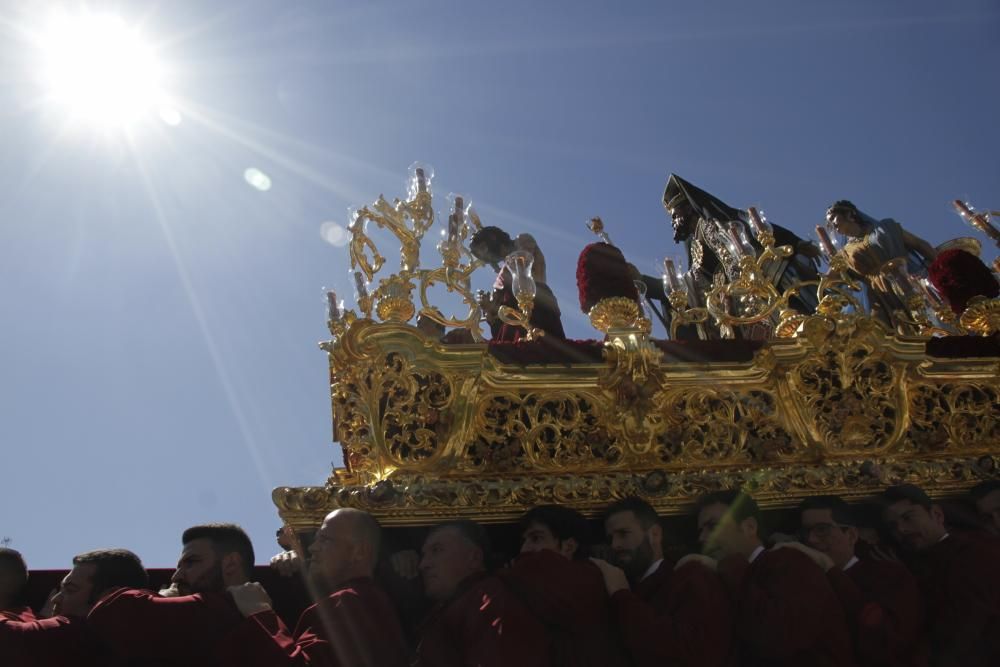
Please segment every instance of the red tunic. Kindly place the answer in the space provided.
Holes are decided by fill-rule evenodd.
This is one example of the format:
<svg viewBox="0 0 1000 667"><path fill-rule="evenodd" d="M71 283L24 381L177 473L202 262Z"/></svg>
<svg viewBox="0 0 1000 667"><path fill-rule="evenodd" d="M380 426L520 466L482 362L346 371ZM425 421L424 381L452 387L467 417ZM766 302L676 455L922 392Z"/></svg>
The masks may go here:
<svg viewBox="0 0 1000 667"><path fill-rule="evenodd" d="M43 667L80 666L96 664L96 646L89 641L84 628L84 622L61 617L22 621L12 620L4 616L0 621L0 665L7 667Z"/></svg>
<svg viewBox="0 0 1000 667"><path fill-rule="evenodd" d="M244 618L228 595L219 593L210 593L170 598L160 597L147 591L120 588L102 599L91 611L87 620L89 630L104 646L118 664L173 665L188 667L230 664L219 660L215 654L222 640L243 622Z"/></svg>
<svg viewBox="0 0 1000 667"><path fill-rule="evenodd" d="M907 568L898 563L865 559L857 562L846 571L834 567L827 574L830 582L847 612L848 624L853 636L859 664L865 667L913 667L927 665L927 660L920 640L924 617L923 604L916 581Z"/></svg>
<svg viewBox="0 0 1000 667"><path fill-rule="evenodd" d="M36 620L36 617L33 611L30 607L25 606L0 610L0 619L4 619L14 621L28 622Z"/></svg>
<svg viewBox="0 0 1000 667"><path fill-rule="evenodd" d="M996 667L1000 662L1000 548L995 540L970 536L950 535L921 554L914 564L914 571L925 599L928 625L927 630L931 653L931 664L937 666Z"/></svg>
<svg viewBox="0 0 1000 667"><path fill-rule="evenodd" d="M440 604L431 611L422 628L415 667L550 667L550 644L545 627L510 588L497 577L483 573L467 579L453 598Z"/></svg>
<svg viewBox="0 0 1000 667"><path fill-rule="evenodd" d="M745 667L765 666L770 667L841 667L854 665L852 645L844 610L822 570L805 554L789 548L764 551L752 564L742 557L729 557L719 562L720 574L732 585L737 601L736 627L741 663Z"/></svg>
<svg viewBox="0 0 1000 667"><path fill-rule="evenodd" d="M665 561L654 572L637 584L634 591L620 590L612 596L612 602L626 645L637 667L672 665L683 667L721 667L727 663L731 652L733 629L731 602L718 575L699 563L687 563L675 571L671 562Z"/></svg>
<svg viewBox="0 0 1000 667"><path fill-rule="evenodd" d="M408 663L408 651L393 607L386 593L369 578L360 578L349 582L328 597L302 612L293 636L273 610L255 614L246 619L238 630L227 637L220 652L226 664L265 667L287 665L334 667L405 667Z"/></svg>
<svg viewBox="0 0 1000 667"><path fill-rule="evenodd" d="M552 665L559 667L613 667L627 663L621 643L614 631L608 597L600 570L588 560L570 560L553 551L546 550L520 555L512 567L498 572L499 576L546 627L552 644Z"/></svg>

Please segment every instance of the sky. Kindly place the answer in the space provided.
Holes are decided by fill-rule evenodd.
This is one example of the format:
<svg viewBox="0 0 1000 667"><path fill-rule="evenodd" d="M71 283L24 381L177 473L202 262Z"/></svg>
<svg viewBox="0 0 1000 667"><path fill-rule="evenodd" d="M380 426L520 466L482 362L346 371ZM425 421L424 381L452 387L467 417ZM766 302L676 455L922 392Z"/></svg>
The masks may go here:
<svg viewBox="0 0 1000 667"><path fill-rule="evenodd" d="M578 306L574 274L577 255L593 238L584 223L597 214L630 261L649 274L662 257L676 254L660 199L669 173L675 172L737 207L759 206L772 221L809 236L831 202L846 197L875 217L892 217L933 243L971 234L983 240L990 260L997 252L950 210L951 199L1000 210L1000 87L1000 5L995 0L771 1L544 2L277 0L64 3L64 32L49 33L56 3L0 0L0 441L0 531L35 569L68 567L73 554L100 547L130 547L151 567L175 564L184 527L207 521L235 521L249 530L261 563L277 551L273 532L281 524L269 495L274 486L322 485L342 455L332 436L326 360L316 343L327 337L323 287L351 298L348 257L340 232L349 207L405 195L406 168L417 159L434 166L435 207L444 212L449 191L469 198L486 224L534 235L546 256L549 278L571 338L596 337ZM146 76L144 57L97 67L131 69L133 87L157 82L155 102L118 121L115 90L89 86L87 25L112 14L137 35L160 74ZM76 67L69 83L52 77L53 49ZM423 259L433 261L441 217L425 239ZM375 236L384 255L396 255L391 238ZM487 288L494 278L483 269L474 286Z"/></svg>

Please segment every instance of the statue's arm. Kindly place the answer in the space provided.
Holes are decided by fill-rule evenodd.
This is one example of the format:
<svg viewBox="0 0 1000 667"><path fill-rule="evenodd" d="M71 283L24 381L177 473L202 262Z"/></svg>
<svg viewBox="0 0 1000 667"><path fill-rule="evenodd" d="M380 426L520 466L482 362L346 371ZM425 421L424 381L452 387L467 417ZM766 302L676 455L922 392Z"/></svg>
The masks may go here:
<svg viewBox="0 0 1000 667"><path fill-rule="evenodd" d="M907 249L918 254L922 257L929 263L935 259L937 252L933 246L925 240L903 229L902 234L904 244Z"/></svg>

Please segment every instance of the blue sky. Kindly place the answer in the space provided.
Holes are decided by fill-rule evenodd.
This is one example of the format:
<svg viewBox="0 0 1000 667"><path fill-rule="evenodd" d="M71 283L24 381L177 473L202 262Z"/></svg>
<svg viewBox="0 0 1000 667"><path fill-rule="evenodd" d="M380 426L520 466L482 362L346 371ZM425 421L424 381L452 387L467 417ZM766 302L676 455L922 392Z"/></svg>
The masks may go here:
<svg viewBox="0 0 1000 667"><path fill-rule="evenodd" d="M876 217L893 217L934 243L971 233L952 212L948 201L962 197L983 208L1000 208L1000 135L997 131L1000 9L995 0L861 2L374 2L250 0L226 3L175 1L88 4L92 11L114 11L154 43L179 125L167 125L152 111L128 133L68 125L64 111L45 103L37 79L40 53L29 37L44 3L0 3L0 295L0 442L2 446L0 529L36 568L66 567L75 552L106 546L131 547L151 566L173 565L183 528L201 521L237 521L250 531L262 562L273 552L278 517L269 497L272 486L322 484L341 451L332 443L325 359L315 343L325 336L322 285L350 295L346 250L322 240L323 222L346 223L346 207L403 194L406 166L418 159L434 165L438 210L449 190L466 194L487 224L533 233L546 253L549 277L571 337L594 337L577 305L573 273L578 252L593 239L583 223L600 214L615 242L647 273L663 255L675 254L660 199L668 173L674 171L736 206L758 205L773 221L808 235L835 199L848 198ZM271 177L270 191L255 191L243 178L251 166Z"/></svg>

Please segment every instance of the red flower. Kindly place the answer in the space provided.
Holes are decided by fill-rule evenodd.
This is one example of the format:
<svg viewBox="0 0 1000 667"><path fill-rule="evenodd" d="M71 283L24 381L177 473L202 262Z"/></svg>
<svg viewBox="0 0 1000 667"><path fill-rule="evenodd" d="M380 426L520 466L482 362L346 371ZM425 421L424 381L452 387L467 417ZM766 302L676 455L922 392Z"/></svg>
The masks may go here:
<svg viewBox="0 0 1000 667"><path fill-rule="evenodd" d="M955 313L962 313L972 298L978 296L994 298L1000 294L1000 285L988 267L976 256L966 251L958 249L952 249L940 252L929 267L928 276L930 281L951 307Z"/></svg>
<svg viewBox="0 0 1000 667"><path fill-rule="evenodd" d="M638 293L631 276L631 272L627 262L618 248L607 243L599 242L586 246L579 257L576 275L581 308L584 313L588 313L597 302L607 297L625 297L638 301Z"/></svg>

